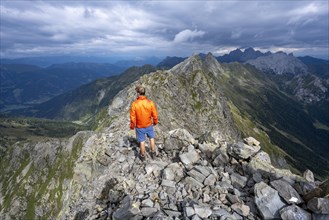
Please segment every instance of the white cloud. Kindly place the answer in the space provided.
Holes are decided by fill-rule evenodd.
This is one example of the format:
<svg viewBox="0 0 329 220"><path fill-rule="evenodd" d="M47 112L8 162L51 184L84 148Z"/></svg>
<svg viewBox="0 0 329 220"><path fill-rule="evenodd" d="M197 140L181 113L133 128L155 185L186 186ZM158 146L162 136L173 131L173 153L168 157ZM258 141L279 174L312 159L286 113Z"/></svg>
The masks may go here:
<svg viewBox="0 0 329 220"><path fill-rule="evenodd" d="M186 29L182 31L175 35L174 42L176 43L180 43L190 41L192 41L194 38L201 37L206 33L203 31L196 31L198 30L191 31L190 29Z"/></svg>

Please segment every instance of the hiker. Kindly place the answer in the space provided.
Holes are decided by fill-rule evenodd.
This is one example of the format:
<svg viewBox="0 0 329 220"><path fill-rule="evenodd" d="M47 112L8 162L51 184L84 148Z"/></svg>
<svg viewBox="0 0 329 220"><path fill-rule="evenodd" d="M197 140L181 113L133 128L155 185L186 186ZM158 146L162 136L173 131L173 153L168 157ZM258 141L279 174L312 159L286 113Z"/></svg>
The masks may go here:
<svg viewBox="0 0 329 220"><path fill-rule="evenodd" d="M137 99L132 103L130 111L130 129L136 129L137 140L140 144L140 158L143 162L145 159L145 135L150 139L151 151L151 158L154 159L155 153L155 141L154 139L155 135L153 125L156 125L158 122L158 117L156 109L155 104L145 96L145 87L138 85L135 89L137 93Z"/></svg>

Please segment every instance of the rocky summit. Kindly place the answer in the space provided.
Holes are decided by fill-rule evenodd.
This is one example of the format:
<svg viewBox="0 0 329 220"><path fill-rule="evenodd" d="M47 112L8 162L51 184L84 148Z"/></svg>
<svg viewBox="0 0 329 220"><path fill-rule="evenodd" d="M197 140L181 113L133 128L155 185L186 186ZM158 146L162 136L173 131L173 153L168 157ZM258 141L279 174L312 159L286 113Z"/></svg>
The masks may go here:
<svg viewBox="0 0 329 220"><path fill-rule="evenodd" d="M222 95L221 88L213 84L212 78L217 74L224 74L222 67L210 53L203 60L198 56L193 56L168 71L158 71L144 76L117 94L108 107L108 117L111 121L110 126L96 131L82 131L68 139L54 139L40 140L33 143L18 143L6 153L1 162L0 202L1 208L0 214L2 219L115 219L120 220L135 219L257 219L329 219L329 181L319 182L315 180L312 172L308 170L301 176L293 173L287 169L278 169L272 165L270 156L261 148L263 143L252 137L242 138L235 125L226 98ZM134 132L129 130L129 110L131 102L136 98L134 89L137 84L145 84L147 96L156 102L160 121L155 127L157 152L154 160L147 154L145 161L141 161L138 156L139 151ZM150 153L149 145L146 152Z"/></svg>

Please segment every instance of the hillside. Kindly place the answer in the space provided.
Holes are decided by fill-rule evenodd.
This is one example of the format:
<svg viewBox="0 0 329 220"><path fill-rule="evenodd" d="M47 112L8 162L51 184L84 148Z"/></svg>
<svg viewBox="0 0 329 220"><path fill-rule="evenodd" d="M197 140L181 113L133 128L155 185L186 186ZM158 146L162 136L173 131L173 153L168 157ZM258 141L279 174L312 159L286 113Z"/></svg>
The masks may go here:
<svg viewBox="0 0 329 220"><path fill-rule="evenodd" d="M35 106L31 108L20 110L13 113L15 114L36 117L53 119L68 120L70 121L79 120L86 122L93 120L93 117L104 108L115 95L125 87L143 75L156 70L152 65L145 65L141 67L131 67L121 74L117 76L114 76L97 80L64 94L58 96L48 101Z"/></svg>
<svg viewBox="0 0 329 220"><path fill-rule="evenodd" d="M255 68L235 63L225 65L219 64L212 55L208 54L203 60L198 56L192 56L168 71L157 71L144 75L125 87L112 98L107 107L106 115L99 115L99 119L109 118L108 124L100 123L97 131L81 131L69 138L54 138L46 137L42 140L15 143L5 151L1 161L1 216L8 218L33 219L37 218L74 219L103 219L107 218L120 219L197 219L269 219L278 218L293 219L300 215L307 219L318 217L327 218L325 191L314 198L314 191L321 184L313 179L313 173L297 163L299 160L309 166L306 160L297 154L290 158L292 164L298 165L304 176L297 175L286 169L279 169L273 166L269 154L278 165L280 155L288 157L289 151L284 152L271 143L269 137L281 143L288 143L285 134L300 138L299 133L282 133L294 131L288 125L295 126L309 125L307 115L303 114L292 98L279 91L273 82ZM158 155L153 161L149 157L143 164L138 157L138 149L133 131L129 131L129 110L131 102L136 98L135 87L138 83L145 85L147 96L156 103L160 121L156 128ZM328 176L327 163L319 157L317 161L323 170L314 170L318 176ZM310 161L313 155L303 147L298 150L306 152ZM255 134L257 140L251 138L241 139L249 134ZM281 110L269 115L266 109ZM283 127L282 120L290 120ZM293 113L299 117L287 117ZM281 103L287 105L283 110Z"/></svg>
<svg viewBox="0 0 329 220"><path fill-rule="evenodd" d="M44 68L30 65L16 64L0 64L0 80L1 94L0 111L3 112L7 110L20 108L37 104L48 100L60 94L77 88L82 85L100 78L108 77L120 73L125 69L111 64L87 63L66 63L64 64L57 64Z"/></svg>

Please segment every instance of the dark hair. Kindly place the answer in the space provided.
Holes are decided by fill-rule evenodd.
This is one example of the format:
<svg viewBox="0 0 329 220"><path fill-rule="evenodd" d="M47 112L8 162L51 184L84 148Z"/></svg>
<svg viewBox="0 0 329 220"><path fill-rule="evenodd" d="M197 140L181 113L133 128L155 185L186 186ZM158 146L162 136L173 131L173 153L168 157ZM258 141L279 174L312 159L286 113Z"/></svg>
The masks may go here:
<svg viewBox="0 0 329 220"><path fill-rule="evenodd" d="M135 89L136 91L139 95L145 95L145 87L141 86L143 85L138 85L138 87L137 85Z"/></svg>

